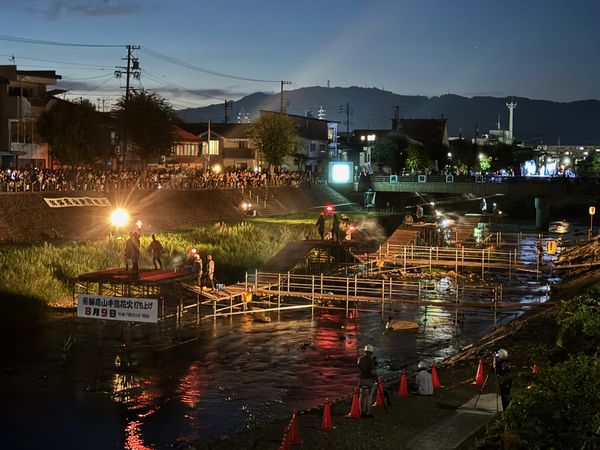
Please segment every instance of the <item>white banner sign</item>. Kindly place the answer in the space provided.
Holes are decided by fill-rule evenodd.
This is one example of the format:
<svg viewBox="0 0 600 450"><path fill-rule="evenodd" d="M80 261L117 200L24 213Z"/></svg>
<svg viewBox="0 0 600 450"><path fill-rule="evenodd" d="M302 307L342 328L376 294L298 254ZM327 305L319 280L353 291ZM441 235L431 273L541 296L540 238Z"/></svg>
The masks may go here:
<svg viewBox="0 0 600 450"><path fill-rule="evenodd" d="M85 294L78 294L77 317L107 320L158 323L158 299L138 298L114 297Z"/></svg>
<svg viewBox="0 0 600 450"><path fill-rule="evenodd" d="M110 207L111 205L109 200L105 197L59 197L55 198L44 198L44 199L48 206L52 208L75 207L84 207L91 206Z"/></svg>

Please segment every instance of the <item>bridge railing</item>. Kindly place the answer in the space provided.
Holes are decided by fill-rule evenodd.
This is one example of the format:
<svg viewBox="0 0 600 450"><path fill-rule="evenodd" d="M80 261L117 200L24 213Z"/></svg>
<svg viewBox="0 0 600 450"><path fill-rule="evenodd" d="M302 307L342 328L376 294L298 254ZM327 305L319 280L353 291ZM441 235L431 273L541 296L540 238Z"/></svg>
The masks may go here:
<svg viewBox="0 0 600 450"><path fill-rule="evenodd" d="M370 182L389 183L404 183L431 182L454 183L466 182L477 183L529 183L542 184L569 183L573 184L584 183L592 183L596 184L600 183L600 178L596 177L579 177L575 178L555 177L527 176L479 175L434 175L428 174L396 175L371 175Z"/></svg>
<svg viewBox="0 0 600 450"><path fill-rule="evenodd" d="M418 246L406 246L390 244L386 244L379 247L377 254L382 258L387 257L407 259L422 259L433 260L456 261L460 263L471 263L500 264L508 264L513 261L515 255L511 252L503 251L497 251L490 248L484 249L476 249L464 247L440 247Z"/></svg>

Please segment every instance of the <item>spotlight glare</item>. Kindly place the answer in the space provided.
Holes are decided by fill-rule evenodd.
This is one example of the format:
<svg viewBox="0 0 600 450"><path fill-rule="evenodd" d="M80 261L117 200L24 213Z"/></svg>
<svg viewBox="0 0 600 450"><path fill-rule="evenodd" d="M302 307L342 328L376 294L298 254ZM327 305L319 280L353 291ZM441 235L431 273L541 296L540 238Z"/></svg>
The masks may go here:
<svg viewBox="0 0 600 450"><path fill-rule="evenodd" d="M118 208L113 211L111 215L111 221L113 225L119 228L124 226L128 223L130 218L129 215L126 210L122 209L123 208Z"/></svg>

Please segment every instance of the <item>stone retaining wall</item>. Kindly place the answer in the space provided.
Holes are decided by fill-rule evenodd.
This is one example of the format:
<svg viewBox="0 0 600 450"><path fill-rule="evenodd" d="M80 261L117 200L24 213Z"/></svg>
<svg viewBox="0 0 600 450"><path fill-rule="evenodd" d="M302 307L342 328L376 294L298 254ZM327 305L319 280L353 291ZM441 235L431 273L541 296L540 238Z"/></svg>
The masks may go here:
<svg viewBox="0 0 600 450"><path fill-rule="evenodd" d="M125 193L70 192L50 193L0 193L0 243L22 243L48 241L93 239L101 237L111 231L110 214L114 207L121 206L129 211L134 221L139 218L143 221L146 232L172 230L184 227L192 227L199 224L243 219L243 213L239 205L246 199L257 205L258 215L272 215L292 213L323 205L335 198L338 202L340 198L325 185L311 188L280 187L276 188L255 188L251 193L232 189L186 191L167 190L147 191L133 191ZM55 197L107 197L112 207L88 206L57 208L50 208L44 199ZM267 197L266 208L264 201Z"/></svg>

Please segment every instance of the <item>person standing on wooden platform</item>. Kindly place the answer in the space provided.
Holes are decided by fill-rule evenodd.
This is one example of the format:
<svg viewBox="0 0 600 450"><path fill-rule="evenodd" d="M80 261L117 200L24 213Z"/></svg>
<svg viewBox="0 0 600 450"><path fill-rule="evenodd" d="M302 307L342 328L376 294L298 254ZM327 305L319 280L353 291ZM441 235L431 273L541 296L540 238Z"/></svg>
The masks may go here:
<svg viewBox="0 0 600 450"><path fill-rule="evenodd" d="M151 234L152 241L148 247L148 251L152 256L152 260L155 270L162 269L161 255L164 251L162 244L156 238L155 234Z"/></svg>
<svg viewBox="0 0 600 450"><path fill-rule="evenodd" d="M214 278L215 264L212 255L207 255L207 283L211 288L214 292L215 288Z"/></svg>

